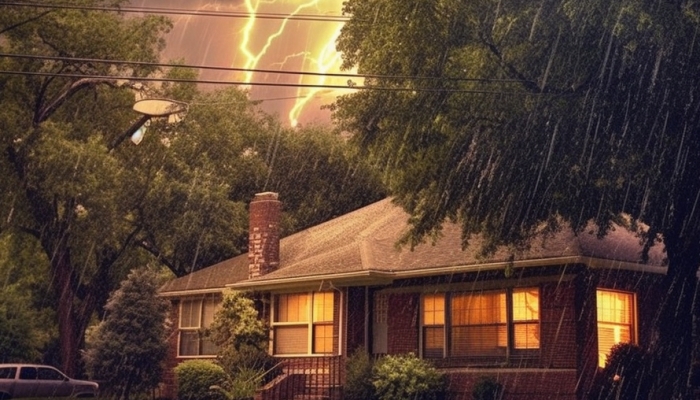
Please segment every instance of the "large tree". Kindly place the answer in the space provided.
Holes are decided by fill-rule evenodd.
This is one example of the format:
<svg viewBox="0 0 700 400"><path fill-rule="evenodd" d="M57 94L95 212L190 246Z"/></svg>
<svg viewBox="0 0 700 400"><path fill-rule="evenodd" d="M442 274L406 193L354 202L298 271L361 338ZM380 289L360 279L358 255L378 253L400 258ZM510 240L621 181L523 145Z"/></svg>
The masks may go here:
<svg viewBox="0 0 700 400"><path fill-rule="evenodd" d="M691 350L691 311L700 260L700 116L700 7L692 1L594 0L535 1L497 0L464 1L460 0L348 0L343 11L351 16L337 43L346 68L356 67L365 78L366 89L339 99L334 106L335 118L366 150L386 167L386 179L397 199L411 214L411 230L405 241L410 244L437 234L444 219L458 220L463 228L465 246L473 233L486 238L486 252L500 245L525 245L534 232L541 227L552 230L566 224L579 231L593 220L603 235L615 223L627 218L647 249L663 239L668 261L665 298L660 299L653 350L665 361L657 380L679 396L686 394Z"/></svg>
<svg viewBox="0 0 700 400"><path fill-rule="evenodd" d="M0 57L0 204L0 233L4 235L28 235L38 242L49 263L50 292L45 297L55 306L62 367L70 375L76 375L79 349L84 345L84 332L92 317L101 312L109 294L132 268L155 259L179 276L245 251L246 205L256 191L289 188L272 182L286 170L276 168L274 162L290 155L276 138L291 138L294 132L280 128L278 121L262 112L237 88L199 93L193 82L197 74L185 68L158 68L159 52L164 46L162 35L171 27L168 20L157 16L135 17L93 8L123 4L119 1L79 0L60 3L59 8L2 5L0 16L0 52L10 55ZM131 109L136 98L144 97L169 97L189 104L186 117L176 125L153 119L141 144L118 140L140 116ZM367 181L363 172L347 179L307 168L309 181L318 183L311 192L332 188L330 195L343 188L324 184L343 181L360 192L381 193L362 184ZM320 145L322 159L342 155L340 171L357 171L357 165L330 146ZM296 218L290 209L290 231L304 225L308 212ZM338 214L363 204L348 201L334 204ZM158 85L139 80L154 76L172 81ZM306 151L301 146L288 151ZM326 177L315 181L314 174Z"/></svg>
<svg viewBox="0 0 700 400"><path fill-rule="evenodd" d="M125 19L121 14L73 9L51 9L3 5L0 19L1 51L23 57L3 57L0 61L4 73L0 77L0 146L3 150L1 159L2 231L17 229L34 236L49 259L53 300L56 305L63 369L70 375L75 373L76 361L84 330L93 311L107 300L111 274L119 274L115 264L134 230L124 219L133 203L127 201L123 188L127 187L129 166L121 166L121 155L109 155L105 143L121 130L125 130L134 116L129 107L134 97L111 76L143 76L152 72L154 67L129 65L118 62L92 62L86 59L155 62L164 44L160 36L171 26L165 18L151 16ZM98 1L75 1L76 6L100 6L106 3Z"/></svg>

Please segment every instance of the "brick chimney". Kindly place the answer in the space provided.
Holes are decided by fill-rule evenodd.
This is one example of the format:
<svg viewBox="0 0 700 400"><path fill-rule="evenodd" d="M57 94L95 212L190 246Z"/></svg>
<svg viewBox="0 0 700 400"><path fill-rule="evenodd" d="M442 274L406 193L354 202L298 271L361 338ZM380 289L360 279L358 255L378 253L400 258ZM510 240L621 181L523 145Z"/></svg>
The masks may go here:
<svg viewBox="0 0 700 400"><path fill-rule="evenodd" d="M279 243L280 239L279 234L279 227L281 211L281 203L278 199L278 194L271 192L257 193L249 206L249 246L248 250L249 270L249 278L253 278L264 275L277 269L279 265Z"/></svg>

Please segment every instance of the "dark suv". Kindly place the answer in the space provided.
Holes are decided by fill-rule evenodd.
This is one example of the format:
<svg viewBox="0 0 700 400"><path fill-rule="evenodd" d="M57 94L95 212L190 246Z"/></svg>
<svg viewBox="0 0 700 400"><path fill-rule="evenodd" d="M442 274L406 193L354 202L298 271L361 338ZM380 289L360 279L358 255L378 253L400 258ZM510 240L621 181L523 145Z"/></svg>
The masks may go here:
<svg viewBox="0 0 700 400"><path fill-rule="evenodd" d="M48 398L53 397L96 397L98 392L98 384L94 382L72 379L53 367L45 365L23 364L0 364L0 400L28 397Z"/></svg>

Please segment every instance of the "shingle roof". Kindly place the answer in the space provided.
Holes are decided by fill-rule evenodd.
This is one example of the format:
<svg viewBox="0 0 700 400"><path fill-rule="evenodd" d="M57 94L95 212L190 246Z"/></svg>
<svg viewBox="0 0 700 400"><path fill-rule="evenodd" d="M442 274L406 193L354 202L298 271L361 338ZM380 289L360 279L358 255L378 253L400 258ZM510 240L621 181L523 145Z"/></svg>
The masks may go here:
<svg viewBox="0 0 700 400"><path fill-rule="evenodd" d="M350 282L377 276L382 277L424 275L452 268L463 270L477 270L489 265L495 268L504 263L552 265L577 261L596 266L619 268L644 268L657 272L663 272L664 254L661 246L652 247L647 265L641 263L641 247L638 238L626 229L618 227L599 240L593 232L584 232L578 235L566 229L549 238L535 240L526 252L519 254L502 248L487 258L479 257L479 238L472 239L466 251L461 249L461 232L459 226L449 223L444 224L441 238L434 244L429 242L418 245L412 251L408 248L397 248L396 243L407 228L408 214L390 200L386 199L282 239L280 243L280 269L265 275L247 280L247 255L244 254L172 281L162 288L162 293L192 290L220 289L228 285L239 287L252 287L272 284L283 285L287 282L309 282L344 277Z"/></svg>

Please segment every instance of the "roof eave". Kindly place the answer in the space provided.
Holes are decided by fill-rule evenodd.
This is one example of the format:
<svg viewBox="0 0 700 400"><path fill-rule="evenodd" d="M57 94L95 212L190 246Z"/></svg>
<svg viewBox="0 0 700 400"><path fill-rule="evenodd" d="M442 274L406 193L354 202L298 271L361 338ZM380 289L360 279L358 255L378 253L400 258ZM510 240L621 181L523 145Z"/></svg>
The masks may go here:
<svg viewBox="0 0 700 400"><path fill-rule="evenodd" d="M194 296L211 294L215 294L223 292L227 288L223 287L217 287L215 288L191 289L186 289L174 291L159 292L159 297L190 297Z"/></svg>
<svg viewBox="0 0 700 400"><path fill-rule="evenodd" d="M584 256L565 256L539 259L507 261L476 264L464 264L451 266L427 268L404 271L389 271L367 270L344 273L329 274L250 281L245 281L227 285L225 286L232 289L265 291L326 288L326 287L387 285L398 279L418 278L430 276L469 272L500 270L510 266L516 268L526 268L565 265L582 264L594 269L606 268L665 275L667 267Z"/></svg>
<svg viewBox="0 0 700 400"><path fill-rule="evenodd" d="M249 281L245 281L226 285L227 288L245 290L267 291L297 289L322 289L335 286L360 286L383 285L391 284L394 280L393 273L387 272L367 270L344 273L327 274L273 279Z"/></svg>

